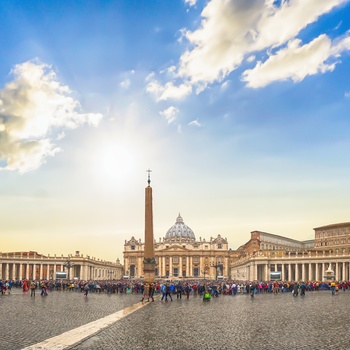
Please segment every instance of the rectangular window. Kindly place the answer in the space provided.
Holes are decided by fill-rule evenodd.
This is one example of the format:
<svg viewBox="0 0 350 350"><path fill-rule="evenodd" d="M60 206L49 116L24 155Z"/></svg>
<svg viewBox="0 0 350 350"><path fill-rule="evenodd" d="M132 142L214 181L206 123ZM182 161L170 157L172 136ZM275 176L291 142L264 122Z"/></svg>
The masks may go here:
<svg viewBox="0 0 350 350"><path fill-rule="evenodd" d="M173 263L178 264L179 260L179 258L177 257L173 257Z"/></svg>
<svg viewBox="0 0 350 350"><path fill-rule="evenodd" d="M199 269L197 268L193 268L193 275L194 277L198 277L199 275Z"/></svg>
<svg viewBox="0 0 350 350"><path fill-rule="evenodd" d="M133 244L131 247L131 250L135 250L135 246Z"/></svg>
<svg viewBox="0 0 350 350"><path fill-rule="evenodd" d="M176 277L178 277L178 270L179 272L178 268L174 268L173 271L174 273L172 274Z"/></svg>
<svg viewBox="0 0 350 350"><path fill-rule="evenodd" d="M222 249L222 244L218 244L218 249Z"/></svg>
<svg viewBox="0 0 350 350"><path fill-rule="evenodd" d="M194 258L193 256L193 263L199 263L199 257L195 256Z"/></svg>
<svg viewBox="0 0 350 350"><path fill-rule="evenodd" d="M135 263L135 257L131 257L131 263Z"/></svg>

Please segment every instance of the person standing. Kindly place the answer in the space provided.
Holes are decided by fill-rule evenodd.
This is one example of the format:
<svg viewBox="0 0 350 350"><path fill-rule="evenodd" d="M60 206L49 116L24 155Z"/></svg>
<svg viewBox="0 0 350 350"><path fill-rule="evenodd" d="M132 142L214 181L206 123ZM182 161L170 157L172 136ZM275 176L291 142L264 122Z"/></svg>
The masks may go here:
<svg viewBox="0 0 350 350"><path fill-rule="evenodd" d="M156 287L154 283L151 283L149 289L149 298L153 299L152 300L153 303L154 301L154 297L155 289ZM149 302L149 299L148 300Z"/></svg>
<svg viewBox="0 0 350 350"><path fill-rule="evenodd" d="M87 297L89 291L89 287L87 282L84 287L84 296Z"/></svg>
<svg viewBox="0 0 350 350"><path fill-rule="evenodd" d="M171 294L171 289L169 283L167 283L166 286L166 290L165 301L169 301L167 299L169 295L170 300L173 301Z"/></svg>
<svg viewBox="0 0 350 350"><path fill-rule="evenodd" d="M34 281L33 280L30 284L31 297L35 297L35 293L36 285Z"/></svg>
<svg viewBox="0 0 350 350"><path fill-rule="evenodd" d="M143 292L143 296L141 300L142 304L144 300L146 298L148 298L148 302L149 300L149 295L150 287L150 283L149 285L148 283L144 285Z"/></svg>
<svg viewBox="0 0 350 350"><path fill-rule="evenodd" d="M161 286L162 297L160 301L163 301L161 300L166 299L166 285L163 283Z"/></svg>
<svg viewBox="0 0 350 350"><path fill-rule="evenodd" d="M182 299L182 295L183 289L181 284L180 282L176 285L176 289L177 299L181 299L180 300Z"/></svg>

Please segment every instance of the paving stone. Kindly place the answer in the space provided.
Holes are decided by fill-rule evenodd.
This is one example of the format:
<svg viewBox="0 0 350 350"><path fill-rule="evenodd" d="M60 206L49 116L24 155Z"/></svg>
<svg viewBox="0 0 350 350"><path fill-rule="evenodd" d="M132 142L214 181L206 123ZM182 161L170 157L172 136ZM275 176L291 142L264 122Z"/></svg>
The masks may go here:
<svg viewBox="0 0 350 350"><path fill-rule="evenodd" d="M70 350L92 349L96 350L117 349L157 349L259 349L350 349L350 335L348 327L350 319L350 292L346 291L334 297L328 292L308 292L305 297L294 297L289 293L255 295L254 299L246 295L212 297L211 302L203 302L201 297L191 296L189 300L184 299L166 302L157 300L129 315L109 327L73 346ZM16 290L10 295L0 296L1 315L3 320L0 335L1 350L12 350L21 349L118 311L139 302L141 295L109 295L90 294L86 300L81 293L69 292L51 292L48 297L37 296L33 299L26 293Z"/></svg>

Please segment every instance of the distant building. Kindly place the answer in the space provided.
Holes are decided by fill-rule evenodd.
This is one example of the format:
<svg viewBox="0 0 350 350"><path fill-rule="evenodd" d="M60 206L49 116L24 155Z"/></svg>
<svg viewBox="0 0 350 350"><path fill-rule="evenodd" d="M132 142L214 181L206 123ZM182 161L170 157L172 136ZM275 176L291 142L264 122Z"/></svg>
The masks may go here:
<svg viewBox="0 0 350 350"><path fill-rule="evenodd" d="M211 237L207 242L204 238L197 240L193 231L184 222L180 214L175 223L166 233L163 239L155 240L156 272L156 278L202 278L215 279L221 276L228 279L239 280L250 280L268 281L272 279L278 279L288 281L324 281L325 272L330 268L334 273L336 280L350 280L350 223L334 224L315 228L315 239L300 241L282 236L255 230L251 232L250 240L236 250L228 249L228 240L219 235L215 238ZM129 241L125 240L124 249L124 261L125 273L132 278L142 278L143 274L142 267L144 246L143 242L132 237Z"/></svg>
<svg viewBox="0 0 350 350"><path fill-rule="evenodd" d="M29 252L18 252L0 253L0 279L10 280L35 279L55 279L58 272L67 272L67 278L73 279L75 277L81 280L97 280L118 279L122 278L123 268L118 258L114 263L86 255L86 257L78 251L73 255L66 256L46 255L31 251Z"/></svg>
<svg viewBox="0 0 350 350"><path fill-rule="evenodd" d="M324 249L337 251L342 253L344 249L350 249L350 222L343 223L333 224L316 228L314 228L315 234L315 249L320 250L324 250Z"/></svg>
<svg viewBox="0 0 350 350"><path fill-rule="evenodd" d="M240 257L231 263L231 278L238 280L271 280L272 276L279 276L279 280L292 281L321 281L325 279L325 272L329 269L334 271L335 279L339 281L350 280L350 222L329 225L315 228L315 239L306 241L299 241L273 234L256 231L251 232L251 239L237 250Z"/></svg>
<svg viewBox="0 0 350 350"><path fill-rule="evenodd" d="M230 253L227 240L219 235L215 238L211 238L207 241L203 238L196 239L195 235L191 228L185 224L180 214L179 214L174 225L167 231L163 239L154 240L156 267L155 274L157 278L206 278L214 279L219 276L223 276L227 278L230 276ZM125 274L133 278L142 278L143 274L144 243L132 237L129 241L126 240L124 246L124 262Z"/></svg>

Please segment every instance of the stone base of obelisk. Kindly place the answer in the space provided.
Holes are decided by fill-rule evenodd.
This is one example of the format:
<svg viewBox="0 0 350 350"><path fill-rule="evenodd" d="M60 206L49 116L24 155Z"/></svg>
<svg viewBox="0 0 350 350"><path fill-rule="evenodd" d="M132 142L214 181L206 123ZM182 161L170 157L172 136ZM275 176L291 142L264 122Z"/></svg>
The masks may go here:
<svg viewBox="0 0 350 350"><path fill-rule="evenodd" d="M146 283L154 283L155 281L155 264L151 263L145 263L144 266L144 276L143 281Z"/></svg>

